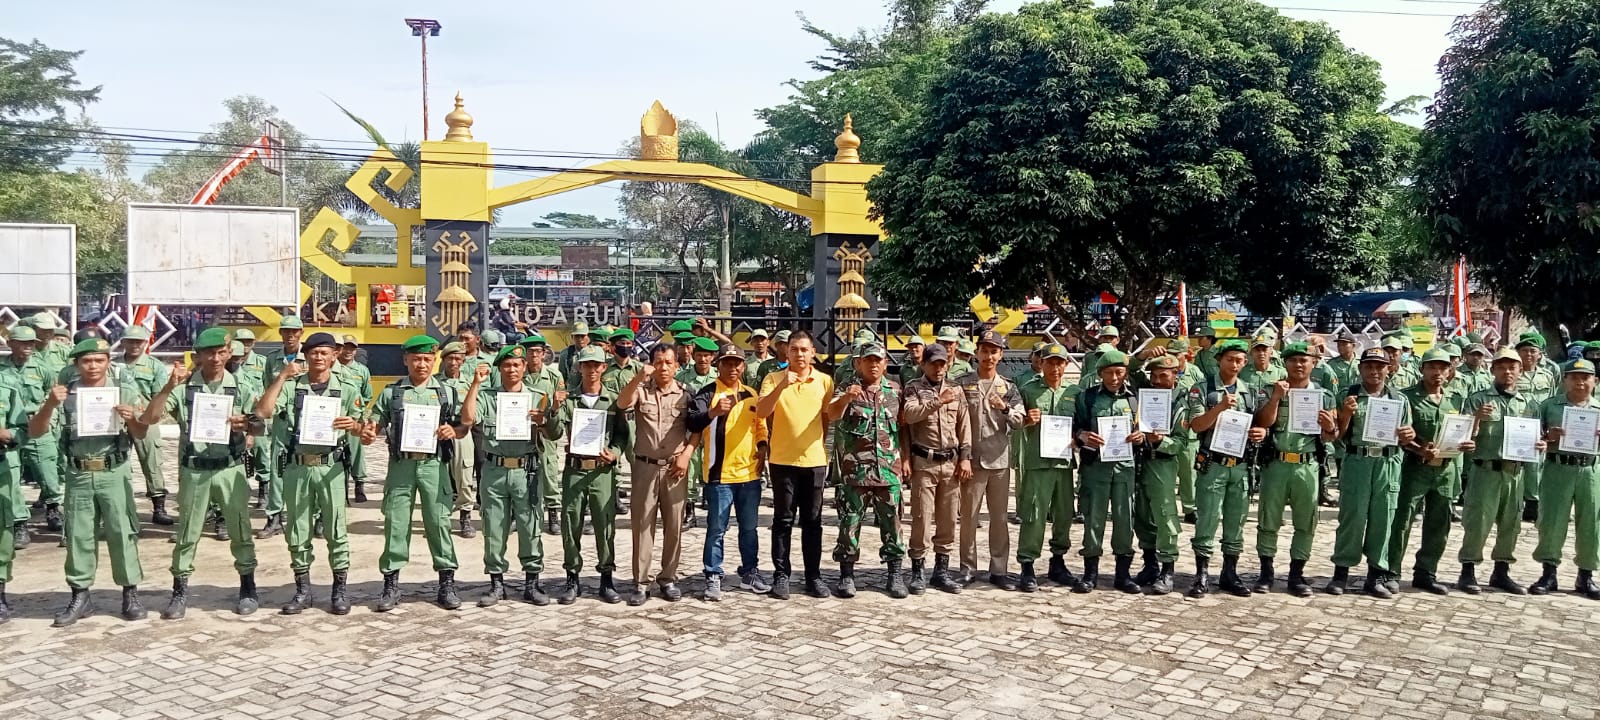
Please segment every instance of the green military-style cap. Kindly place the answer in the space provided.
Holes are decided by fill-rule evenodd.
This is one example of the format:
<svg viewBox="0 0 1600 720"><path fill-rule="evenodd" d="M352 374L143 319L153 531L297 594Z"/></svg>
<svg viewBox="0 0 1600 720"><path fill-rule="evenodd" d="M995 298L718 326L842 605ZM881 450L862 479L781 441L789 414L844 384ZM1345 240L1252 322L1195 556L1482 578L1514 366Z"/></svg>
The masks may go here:
<svg viewBox="0 0 1600 720"><path fill-rule="evenodd" d="M775 343L789 343L791 336L791 330L781 330L774 334L773 341Z"/></svg>
<svg viewBox="0 0 1600 720"><path fill-rule="evenodd" d="M1190 350L1190 344L1186 338L1180 337L1176 337L1169 340L1166 346L1167 353L1182 353Z"/></svg>
<svg viewBox="0 0 1600 720"><path fill-rule="evenodd" d="M1276 341L1276 336L1265 334L1258 334L1253 339L1251 343L1251 348L1260 347L1272 347Z"/></svg>
<svg viewBox="0 0 1600 720"><path fill-rule="evenodd" d="M675 343L682 344L691 343L696 336L691 332L683 331L667 337L670 337Z"/></svg>
<svg viewBox="0 0 1600 720"><path fill-rule="evenodd" d="M917 346L926 346L925 339L918 335L912 335L907 337L904 343L906 347Z"/></svg>
<svg viewBox="0 0 1600 720"><path fill-rule="evenodd" d="M1118 328L1113 325L1106 325L1101 327L1097 333L1097 337L1120 337L1120 332Z"/></svg>
<svg viewBox="0 0 1600 720"><path fill-rule="evenodd" d="M234 340L243 341L248 340L253 341L256 339L252 331L247 328L241 328L234 331L233 336Z"/></svg>
<svg viewBox="0 0 1600 720"><path fill-rule="evenodd" d="M1462 354L1462 348L1454 343L1447 343L1442 346L1443 351L1453 360L1460 358Z"/></svg>
<svg viewBox="0 0 1600 720"><path fill-rule="evenodd" d="M878 341L875 333L869 329L862 328L856 331L853 336L853 344L859 345Z"/></svg>
<svg viewBox="0 0 1600 720"><path fill-rule="evenodd" d="M1587 359L1579 359L1570 361L1563 366L1563 375L1576 374L1585 374L1592 375L1596 374L1595 363Z"/></svg>
<svg viewBox="0 0 1600 720"><path fill-rule="evenodd" d="M37 330L48 330L53 332L63 328L58 324L54 315L48 312L41 311L34 314L28 318L27 322Z"/></svg>
<svg viewBox="0 0 1600 720"><path fill-rule="evenodd" d="M1065 347L1058 343L1048 343L1041 349L1039 354L1045 359L1049 359L1053 358L1065 360L1070 360L1070 356Z"/></svg>
<svg viewBox="0 0 1600 720"><path fill-rule="evenodd" d="M146 327L142 325L132 325L127 328L121 338L121 340L128 340L144 342L150 340L150 330ZM201 349L197 344L194 349Z"/></svg>
<svg viewBox="0 0 1600 720"><path fill-rule="evenodd" d="M201 330L193 344L194 350L201 350L224 347L229 343L228 334L224 328L212 327ZM124 339L130 339L125 334Z"/></svg>
<svg viewBox="0 0 1600 720"><path fill-rule="evenodd" d="M770 337L768 333L765 329L761 329L757 328L749 333L749 337L752 341L757 338L768 338Z"/></svg>
<svg viewBox="0 0 1600 720"><path fill-rule="evenodd" d="M230 343L229 347L231 355L241 356L245 354L246 350L242 342L235 340Z"/></svg>
<svg viewBox="0 0 1600 720"><path fill-rule="evenodd" d="M693 352L707 352L716 353L719 347L716 341L710 338L704 337L695 337L690 344Z"/></svg>
<svg viewBox="0 0 1600 720"><path fill-rule="evenodd" d="M501 347L505 341L505 335L496 329L487 329L482 332L481 337L482 343L486 346L493 348Z"/></svg>
<svg viewBox="0 0 1600 720"><path fill-rule="evenodd" d="M1219 357L1226 352L1235 351L1243 353L1247 353L1248 349L1244 341L1236 338L1229 338L1218 343L1215 347L1217 356Z"/></svg>
<svg viewBox="0 0 1600 720"><path fill-rule="evenodd" d="M304 329L303 320L297 315L286 315L281 320L279 326L279 330Z"/></svg>
<svg viewBox="0 0 1600 720"><path fill-rule="evenodd" d="M1422 364L1434 362L1443 362L1449 364L1454 362L1448 352L1439 347L1434 347L1424 353L1421 359Z"/></svg>
<svg viewBox="0 0 1600 720"><path fill-rule="evenodd" d="M1392 335L1388 335L1383 338L1380 345L1381 349L1404 349L1404 346L1400 338Z"/></svg>
<svg viewBox="0 0 1600 720"><path fill-rule="evenodd" d="M1216 338L1216 333L1215 328L1208 324L1198 328L1194 334L1197 337L1209 337Z"/></svg>
<svg viewBox="0 0 1600 720"><path fill-rule="evenodd" d="M1491 364L1496 364L1507 361L1521 363L1521 357L1515 350L1508 348L1502 348L1492 357Z"/></svg>
<svg viewBox="0 0 1600 720"><path fill-rule="evenodd" d="M860 346L856 356L860 358L865 358L869 357L876 358L887 358L888 354L887 350L881 343L875 342L869 342Z"/></svg>
<svg viewBox="0 0 1600 720"><path fill-rule="evenodd" d="M109 343L103 338L96 337L83 340L77 343L71 350L69 354L69 358L75 360L86 355L97 354L104 354L109 355L110 349Z"/></svg>
<svg viewBox="0 0 1600 720"><path fill-rule="evenodd" d="M408 339L402 343L402 350L406 353L431 353L435 351L438 346L438 341L430 336L424 335L419 335Z"/></svg>
<svg viewBox="0 0 1600 720"><path fill-rule="evenodd" d="M970 355L975 354L976 350L976 345L971 339L963 338L958 341L957 348L958 352Z"/></svg>
<svg viewBox="0 0 1600 720"><path fill-rule="evenodd" d="M1542 349L1545 347L1545 341L1542 335L1529 332L1525 332L1518 336L1518 339L1514 347L1519 348L1526 346L1530 346Z"/></svg>
<svg viewBox="0 0 1600 720"><path fill-rule="evenodd" d="M667 331L673 333L693 332L694 324L691 320L684 319L680 319L669 324Z"/></svg>
<svg viewBox="0 0 1600 720"><path fill-rule="evenodd" d="M1464 335L1456 335L1450 338L1450 344L1453 345L1459 349L1464 348L1471 343Z"/></svg>
<svg viewBox="0 0 1600 720"><path fill-rule="evenodd" d="M455 354L466 354L466 347L464 343L458 341L454 341L444 345L440 351L440 356L443 357Z"/></svg>
<svg viewBox="0 0 1600 720"><path fill-rule="evenodd" d="M1286 345L1281 352L1281 357L1286 360L1292 357L1299 356L1305 356L1316 357L1316 353L1314 353L1306 342L1294 342Z"/></svg>
<svg viewBox="0 0 1600 720"><path fill-rule="evenodd" d="M1170 355L1162 354L1149 359L1144 366L1145 372L1153 372L1158 370L1171 369L1177 369L1180 364L1176 358Z"/></svg>
<svg viewBox="0 0 1600 720"><path fill-rule="evenodd" d="M631 329L623 328L615 330L611 335L609 339L613 342L621 340L635 340L635 334Z"/></svg>
<svg viewBox="0 0 1600 720"><path fill-rule="evenodd" d="M1108 343L1101 343L1095 347L1095 352L1100 353L1112 352L1116 350L1115 346Z"/></svg>
<svg viewBox="0 0 1600 720"><path fill-rule="evenodd" d="M587 334L592 340L604 342L610 340L610 331L603 327L597 327L589 330Z"/></svg>
<svg viewBox="0 0 1600 720"><path fill-rule="evenodd" d="M579 321L572 324L571 335L590 335L590 329L586 322Z"/></svg>
<svg viewBox="0 0 1600 720"><path fill-rule="evenodd" d="M1127 354L1117 350L1111 350L1100 355L1097 365L1096 370L1097 371L1116 366L1127 367L1129 361Z"/></svg>
<svg viewBox="0 0 1600 720"><path fill-rule="evenodd" d="M603 364L607 362L607 356L604 350L593 346L588 346L578 352L575 359L576 363L597 362Z"/></svg>
<svg viewBox="0 0 1600 720"><path fill-rule="evenodd" d="M1492 354L1484 344L1480 343L1472 343L1465 348L1464 353L1468 355L1475 354L1486 356L1491 356Z"/></svg>
<svg viewBox="0 0 1600 720"><path fill-rule="evenodd" d="M1036 341L1031 347L1031 354L1036 356L1041 355L1049 343L1042 341Z"/></svg>
<svg viewBox="0 0 1600 720"><path fill-rule="evenodd" d="M953 326L947 325L939 328L936 338L937 342L959 342L960 338L960 334L957 328Z"/></svg>
<svg viewBox="0 0 1600 720"><path fill-rule="evenodd" d="M500 349L497 353L494 359L494 363L497 367L503 361L509 358L524 359L526 355L526 349L520 344L508 345Z"/></svg>
<svg viewBox="0 0 1600 720"><path fill-rule="evenodd" d="M535 331L529 333L521 338L518 344L527 347L541 347L549 345L546 339L542 334Z"/></svg>
<svg viewBox="0 0 1600 720"><path fill-rule="evenodd" d="M33 327L19 323L12 327L10 332L9 339L13 341L24 342L37 342L37 333Z"/></svg>

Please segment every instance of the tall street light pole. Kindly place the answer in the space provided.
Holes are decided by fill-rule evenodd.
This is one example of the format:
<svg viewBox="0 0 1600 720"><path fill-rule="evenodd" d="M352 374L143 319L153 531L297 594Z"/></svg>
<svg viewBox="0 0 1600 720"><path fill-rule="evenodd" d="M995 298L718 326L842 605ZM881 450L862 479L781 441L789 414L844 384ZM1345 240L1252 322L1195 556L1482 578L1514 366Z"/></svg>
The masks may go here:
<svg viewBox="0 0 1600 720"><path fill-rule="evenodd" d="M412 36L421 38L422 95L423 135L423 141L428 140L429 120L428 97L427 46L426 41L429 36L438 37L443 26L437 21L432 19L421 19L407 18L404 23L412 30Z"/></svg>

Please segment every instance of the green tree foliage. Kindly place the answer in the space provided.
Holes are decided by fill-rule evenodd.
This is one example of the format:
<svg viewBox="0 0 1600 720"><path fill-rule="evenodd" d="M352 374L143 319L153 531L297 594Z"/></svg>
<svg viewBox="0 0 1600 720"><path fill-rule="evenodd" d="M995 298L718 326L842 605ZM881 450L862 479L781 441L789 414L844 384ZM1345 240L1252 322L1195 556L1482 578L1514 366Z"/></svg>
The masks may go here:
<svg viewBox="0 0 1600 720"><path fill-rule="evenodd" d="M1372 228L1372 208L1395 175L1394 121L1379 113L1383 90L1376 63L1344 46L1326 24L1295 21L1251 0L1124 0L1102 8L1085 1L1032 4L1011 15L984 14L969 27L920 112L886 148L886 170L869 185L869 194L890 236L870 271L877 288L911 315L927 319L953 313L978 291L1005 305L1018 306L1029 296L1040 296L1064 319L1079 319L1084 302L1104 289L1118 292L1131 321L1144 318L1179 279L1214 285L1255 309L1275 311L1289 298L1317 294L1362 281L1370 258L1362 239Z"/></svg>
<svg viewBox="0 0 1600 720"><path fill-rule="evenodd" d="M1442 85L1424 131L1418 183L1434 233L1434 246L1443 261L1465 255L1473 276L1509 306L1520 310L1550 332L1559 321L1587 335L1600 326L1600 237L1600 213L1595 212L1600 188L1600 5L1588 0L1501 0L1459 21L1454 33L1455 45L1440 62Z"/></svg>
<svg viewBox="0 0 1600 720"><path fill-rule="evenodd" d="M53 171L70 156L81 129L67 114L70 108L81 110L98 99L100 87L81 88L72 64L82 53L51 49L37 41L26 43L0 38L0 176L15 173Z"/></svg>

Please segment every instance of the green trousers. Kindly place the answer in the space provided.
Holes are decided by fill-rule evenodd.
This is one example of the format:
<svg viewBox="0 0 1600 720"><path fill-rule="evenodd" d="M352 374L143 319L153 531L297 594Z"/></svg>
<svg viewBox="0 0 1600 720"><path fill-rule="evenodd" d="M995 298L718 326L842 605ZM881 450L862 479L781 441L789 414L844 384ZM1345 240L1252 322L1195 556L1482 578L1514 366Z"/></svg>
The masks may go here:
<svg viewBox="0 0 1600 720"><path fill-rule="evenodd" d="M592 522L596 552L596 571L607 573L615 571L615 521L618 507L617 474L615 467L603 467L591 470L568 469L562 475L562 513L563 569L569 573L579 573L583 563L581 545L586 511Z"/></svg>
<svg viewBox="0 0 1600 720"><path fill-rule="evenodd" d="M855 563L859 561L861 527L869 502L879 531L881 543L879 553L880 560L884 562L899 560L906 556L906 548L900 533L898 523L898 508L902 499L902 489L898 484L885 487L863 488L841 483L836 490L836 501L839 517L838 539L833 554L834 561L842 563Z"/></svg>
<svg viewBox="0 0 1600 720"><path fill-rule="evenodd" d="M539 510L538 479L523 468L503 468L491 461L484 465L479 485L480 511L483 519L484 565L486 574L493 575L507 573L508 565L505 557L510 533L514 530L518 535L518 556L521 569L526 573L539 574L543 569L542 517Z"/></svg>
<svg viewBox="0 0 1600 720"><path fill-rule="evenodd" d="M1248 467L1242 463L1228 468L1216 462L1211 462L1204 471L1197 473L1195 499L1196 522L1190 546L1197 559L1210 559L1215 548L1219 525L1221 532L1220 545L1223 555L1238 555L1242 553L1244 525L1248 512Z"/></svg>
<svg viewBox="0 0 1600 720"><path fill-rule="evenodd" d="M293 572L309 572L314 561L314 519L321 516L323 523L323 536L328 552L330 568L333 572L346 571L350 568L350 548L343 467L335 462L315 467L289 463L284 468L282 478L286 512L285 533ZM408 508L403 528L407 551L401 554L401 566L409 552L410 513ZM384 507L387 550L389 537L388 512L388 497L386 493ZM425 528L428 506L424 500ZM453 563L453 544L449 561ZM430 548L435 547L430 534Z"/></svg>
<svg viewBox="0 0 1600 720"><path fill-rule="evenodd" d="M350 470L350 478L352 482L365 482L368 478L368 471L366 461L366 456L365 445L356 441L351 449Z"/></svg>
<svg viewBox="0 0 1600 720"><path fill-rule="evenodd" d="M1523 470L1522 477L1523 488L1522 495L1522 500L1539 500L1546 453L1539 453L1539 461L1526 464Z"/></svg>
<svg viewBox="0 0 1600 720"><path fill-rule="evenodd" d="M64 476L64 469L60 461L59 452L60 444L59 431L53 431L38 438L29 438L23 445L20 452L22 462L37 480L40 486L40 498L47 504L58 504L62 498L62 484ZM28 513L27 507L13 508L12 513ZM20 467L15 470L20 477ZM27 519L25 514L20 519Z"/></svg>
<svg viewBox="0 0 1600 720"><path fill-rule="evenodd" d="M15 555L15 536L13 522L0 522L0 586L11 581ZM17 452L0 454L0 477L16 474L18 469L16 464ZM8 493L0 493L0 518L9 517L13 511L12 505L13 500Z"/></svg>
<svg viewBox="0 0 1600 720"><path fill-rule="evenodd" d="M1070 548L1070 531L1074 516L1076 499L1073 470L1069 468L1056 469L1027 469L1020 472L1017 496L1017 512L1020 522L1017 553L1017 561L1028 564L1039 559L1043 550L1046 521L1053 518L1050 548L1053 555L1064 555Z"/></svg>
<svg viewBox="0 0 1600 720"><path fill-rule="evenodd" d="M137 548L138 528L130 464L126 462L104 471L82 471L69 468L66 476L64 512L64 537L67 547L65 570L67 584L74 589L88 589L92 587L98 568L98 537L102 530L110 557L114 581L120 587L139 585L144 580Z"/></svg>
<svg viewBox="0 0 1600 720"><path fill-rule="evenodd" d="M391 457L386 478L382 508L384 519L385 544L380 559L380 571L384 573L397 572L408 563L411 537L411 520L419 500L425 536L435 571L456 569L458 564L449 525L449 518L452 505L452 494L445 467L436 457L425 460L408 460Z"/></svg>
<svg viewBox="0 0 1600 720"><path fill-rule="evenodd" d="M163 445L158 428L152 428L143 439L138 438L134 439L133 445L145 483L147 497L152 499L168 495L163 472Z"/></svg>
<svg viewBox="0 0 1600 720"><path fill-rule="evenodd" d="M267 488L265 504L263 510L265 514L272 515L285 512L283 489L283 479L285 463L280 463L280 459L286 450L286 438L279 437L277 431L265 436L257 438L257 450L265 453L262 460L266 469L265 479ZM258 482L264 479L258 476Z"/></svg>
<svg viewBox="0 0 1600 720"><path fill-rule="evenodd" d="M1468 470L1462 514L1463 538L1459 554L1459 562L1476 564L1484 561L1483 552L1491 527L1496 530L1496 539L1491 558L1497 562L1514 562L1516 545L1520 532L1522 501L1522 468L1519 463L1507 463L1499 470L1473 462Z"/></svg>
<svg viewBox="0 0 1600 720"><path fill-rule="evenodd" d="M554 442L541 438L537 439L540 470L539 482L543 508L547 511L561 509L561 483L562 475L560 453Z"/></svg>
<svg viewBox="0 0 1600 720"><path fill-rule="evenodd" d="M704 467L703 456L704 448L697 448L692 455L687 478L687 500L697 505L701 504Z"/></svg>
<svg viewBox="0 0 1600 720"><path fill-rule="evenodd" d="M1183 514L1195 512L1195 485L1197 473L1195 466L1199 446L1197 439L1186 442L1176 457L1177 465L1177 484L1176 489Z"/></svg>
<svg viewBox="0 0 1600 720"><path fill-rule="evenodd" d="M0 523L11 529L18 523L24 523L31 519L31 512L25 500L23 492L21 467L20 463L5 462L4 472L0 474L0 493L7 501L7 508L0 511ZM14 458L19 453L12 452L7 454Z"/></svg>
<svg viewBox="0 0 1600 720"><path fill-rule="evenodd" d="M1413 568L1414 576L1436 579L1438 566L1445 550L1451 523L1451 509L1457 481L1457 470L1462 461L1458 459L1436 468L1417 461L1408 461L1403 464L1400 488L1387 551L1387 569L1390 574L1398 574L1402 569L1413 525L1419 512L1422 516L1421 540Z"/></svg>
<svg viewBox="0 0 1600 720"><path fill-rule="evenodd" d="M1314 461L1294 464L1282 461L1270 461L1262 471L1262 482L1258 506L1257 553L1260 557L1276 557L1285 507L1289 509L1293 531L1290 549L1290 560L1310 560L1319 511L1318 500L1319 464Z"/></svg>
<svg viewBox="0 0 1600 720"><path fill-rule="evenodd" d="M1085 517L1080 555L1086 558L1097 558L1104 554L1104 536L1107 519L1112 523L1111 546L1112 554L1118 556L1134 554L1133 527L1133 499L1136 473L1133 463L1115 463L1088 461L1081 469L1079 479L1081 496L1080 505Z"/></svg>
<svg viewBox="0 0 1600 720"><path fill-rule="evenodd" d="M1190 490L1193 488L1192 477L1193 463L1184 460L1181 453L1173 457L1152 457L1141 465L1135 492L1133 520L1140 550L1155 550L1160 562L1175 562L1181 521L1178 491L1181 476L1179 470L1187 462L1191 472Z"/></svg>
<svg viewBox="0 0 1600 720"><path fill-rule="evenodd" d="M219 470L200 470L182 467L179 473L179 499L182 512L179 516L172 558L171 573L175 580L193 575L195 555L205 524L207 507L212 498L216 497L228 529L235 569L242 575L255 572L257 564L248 503L251 494L242 464Z"/></svg>
<svg viewBox="0 0 1600 720"><path fill-rule="evenodd" d="M1339 510L1332 561L1338 567L1356 567L1364 556L1369 568L1389 573L1387 550L1398 499L1402 459L1398 454L1381 457L1370 457L1352 453L1347 455L1341 467Z"/></svg>
<svg viewBox="0 0 1600 720"><path fill-rule="evenodd" d="M1560 564L1569 524L1576 509L1575 562L1580 569L1594 571L1600 563L1600 513L1596 498L1600 493L1600 466L1570 466L1547 461L1541 479L1537 528L1539 540L1532 556L1537 562L1554 565Z"/></svg>

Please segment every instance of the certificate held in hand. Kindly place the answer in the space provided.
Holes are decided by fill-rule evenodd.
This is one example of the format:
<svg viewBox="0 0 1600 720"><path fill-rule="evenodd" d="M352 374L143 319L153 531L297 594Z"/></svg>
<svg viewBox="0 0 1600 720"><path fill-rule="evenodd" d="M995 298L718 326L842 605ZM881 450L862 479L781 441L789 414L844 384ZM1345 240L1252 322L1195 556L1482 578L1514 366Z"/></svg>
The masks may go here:
<svg viewBox="0 0 1600 720"><path fill-rule="evenodd" d="M1561 452L1578 454L1595 455L1600 451L1600 409L1567 406L1563 409L1562 432L1558 448Z"/></svg>
<svg viewBox="0 0 1600 720"><path fill-rule="evenodd" d="M340 411L340 398L328 396L328 397L306 394L302 400L301 412L298 423L300 444L308 446L332 446L336 444L337 436L333 423Z"/></svg>
<svg viewBox="0 0 1600 720"><path fill-rule="evenodd" d="M1323 405L1323 390L1313 388L1309 389L1289 389L1289 429L1292 434L1321 435L1321 429L1318 417Z"/></svg>
<svg viewBox="0 0 1600 720"><path fill-rule="evenodd" d="M603 410L578 408L573 410L569 431L570 441L568 451L570 455L589 457L599 457L606 448L606 427L609 414Z"/></svg>
<svg viewBox="0 0 1600 720"><path fill-rule="evenodd" d="M1044 415L1041 418L1040 430L1039 456L1043 458L1056 459L1072 459L1072 416Z"/></svg>
<svg viewBox="0 0 1600 720"><path fill-rule="evenodd" d="M1365 422L1362 429L1361 437L1363 441L1378 445L1393 446L1398 445L1398 430L1400 426L1404 405L1404 401L1373 397L1369 397L1367 401Z"/></svg>
<svg viewBox="0 0 1600 720"><path fill-rule="evenodd" d="M1537 445L1540 433L1540 421L1532 418L1506 417L1503 420L1503 429L1501 455L1504 460L1523 462L1534 462L1539 459Z"/></svg>
<svg viewBox="0 0 1600 720"><path fill-rule="evenodd" d="M1242 459L1248 443L1248 433L1254 418L1251 414L1234 410L1226 410L1219 415L1213 429L1209 448L1210 452Z"/></svg>
<svg viewBox="0 0 1600 720"><path fill-rule="evenodd" d="M436 405L405 405L401 431L401 452L436 453L438 449L438 435L440 420L440 408Z"/></svg>
<svg viewBox="0 0 1600 720"><path fill-rule="evenodd" d="M1172 430L1171 423L1172 389L1146 388L1138 391L1139 406L1138 421L1140 431L1165 435L1171 434Z"/></svg>
<svg viewBox="0 0 1600 720"><path fill-rule="evenodd" d="M116 414L115 407L120 400L120 390L116 387L80 387L75 390L76 404L73 420L75 425L74 432L77 437L93 437L116 436L120 431L122 426L120 418Z"/></svg>
<svg viewBox="0 0 1600 720"><path fill-rule="evenodd" d="M230 417L234 399L226 394L194 393L190 416L189 438L191 442L213 444L227 444L231 430Z"/></svg>
<svg viewBox="0 0 1600 720"><path fill-rule="evenodd" d="M531 440L531 421L529 415L531 408L532 394L528 392L506 392L497 394L496 422L495 435L498 440Z"/></svg>

